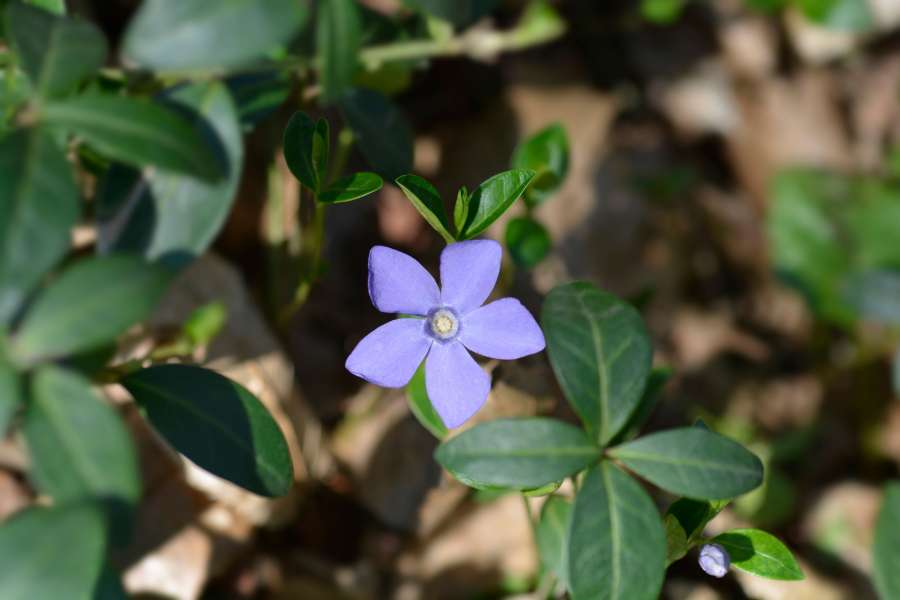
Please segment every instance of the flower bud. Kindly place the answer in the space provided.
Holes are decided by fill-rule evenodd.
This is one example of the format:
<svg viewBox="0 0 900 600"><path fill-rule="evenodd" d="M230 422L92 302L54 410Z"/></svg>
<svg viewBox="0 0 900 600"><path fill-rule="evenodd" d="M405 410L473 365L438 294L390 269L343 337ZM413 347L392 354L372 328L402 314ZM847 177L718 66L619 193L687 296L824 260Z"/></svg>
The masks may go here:
<svg viewBox="0 0 900 600"><path fill-rule="evenodd" d="M730 566L730 558L726 550L720 544L711 543L703 546L700 551L699 564L702 569L708 574L715 577L720 578L725 576Z"/></svg>

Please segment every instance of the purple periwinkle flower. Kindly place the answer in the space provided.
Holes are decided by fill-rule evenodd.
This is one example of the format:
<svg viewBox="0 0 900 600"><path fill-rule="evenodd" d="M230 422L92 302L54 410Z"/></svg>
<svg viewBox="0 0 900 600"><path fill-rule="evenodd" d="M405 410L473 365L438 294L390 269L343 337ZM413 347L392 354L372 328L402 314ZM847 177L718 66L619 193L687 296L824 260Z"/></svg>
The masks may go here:
<svg viewBox="0 0 900 600"><path fill-rule="evenodd" d="M728 572L730 565L730 558L726 550L720 544L713 543L702 546L699 558L699 564L703 571L712 576L719 578L724 577Z"/></svg>
<svg viewBox="0 0 900 600"><path fill-rule="evenodd" d="M397 318L377 328L359 342L346 361L346 368L355 375L383 387L401 387L407 384L424 358L427 394L447 428L459 427L482 407L490 389L490 378L474 360L468 351L495 359L515 359L541 351L545 346L544 336L536 321L517 299L503 298L482 306L494 287L499 274L502 252L500 245L492 240L471 240L448 245L441 254L440 267L441 289L430 274L413 257L383 246L375 246L370 250L368 288L373 303L380 312L414 315L414 318Z"/></svg>

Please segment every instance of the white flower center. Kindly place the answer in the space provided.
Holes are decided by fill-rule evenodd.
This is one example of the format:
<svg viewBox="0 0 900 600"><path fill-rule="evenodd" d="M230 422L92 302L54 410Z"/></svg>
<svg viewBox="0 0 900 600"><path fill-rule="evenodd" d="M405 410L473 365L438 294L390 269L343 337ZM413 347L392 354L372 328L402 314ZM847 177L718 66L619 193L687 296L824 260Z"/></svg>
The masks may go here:
<svg viewBox="0 0 900 600"><path fill-rule="evenodd" d="M457 333L459 329L459 321L456 315L452 310L445 308L439 308L430 314L428 320L428 324L431 334L440 340L448 340L454 337Z"/></svg>

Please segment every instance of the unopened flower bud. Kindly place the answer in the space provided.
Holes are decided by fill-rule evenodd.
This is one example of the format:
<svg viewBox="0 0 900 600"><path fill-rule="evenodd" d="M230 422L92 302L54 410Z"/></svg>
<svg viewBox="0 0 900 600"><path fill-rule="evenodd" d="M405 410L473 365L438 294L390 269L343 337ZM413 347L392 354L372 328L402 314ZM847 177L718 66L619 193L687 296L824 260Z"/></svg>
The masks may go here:
<svg viewBox="0 0 900 600"><path fill-rule="evenodd" d="M700 567L708 574L715 577L720 578L725 576L730 566L730 558L726 550L719 544L712 543L704 545L701 549L700 553L699 562Z"/></svg>

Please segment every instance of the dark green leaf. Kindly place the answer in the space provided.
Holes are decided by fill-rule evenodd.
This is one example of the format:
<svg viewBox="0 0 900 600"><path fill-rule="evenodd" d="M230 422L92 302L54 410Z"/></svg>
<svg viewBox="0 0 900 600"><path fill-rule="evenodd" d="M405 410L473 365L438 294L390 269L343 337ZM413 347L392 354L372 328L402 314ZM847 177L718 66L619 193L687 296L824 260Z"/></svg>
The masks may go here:
<svg viewBox="0 0 900 600"><path fill-rule="evenodd" d="M284 132L283 141L285 160L289 168L296 178L305 186L317 194L327 178L327 166L329 158L329 129L328 122L322 118L315 122L303 112L297 112L291 118Z"/></svg>
<svg viewBox="0 0 900 600"><path fill-rule="evenodd" d="M660 368L653 368L649 376L642 396L638 406L621 432L614 439L611 443L619 443L637 436L651 415L657 404L658 398L663 388L673 373L670 368L662 367Z"/></svg>
<svg viewBox="0 0 900 600"><path fill-rule="evenodd" d="M343 96L340 102L341 111L355 134L356 141L362 153L376 172L387 180L392 181L411 170L413 159L413 137L411 127L402 112L387 98L379 93L364 89L353 89Z"/></svg>
<svg viewBox="0 0 900 600"><path fill-rule="evenodd" d="M5 437L9 428L10 423L18 410L23 404L22 383L14 368L7 362L5 358L0 358L0 439Z"/></svg>
<svg viewBox="0 0 900 600"><path fill-rule="evenodd" d="M853 306L862 318L894 324L900 324L900 271L884 270L871 270L853 274L849 278L844 288L844 295L849 305Z"/></svg>
<svg viewBox="0 0 900 600"><path fill-rule="evenodd" d="M45 97L55 96L69 92L81 81L102 66L105 60L107 49L106 41L101 31L90 23L80 19L57 16L38 8L15 2L8 6L6 12L7 26L13 46L19 56L22 66L32 80L36 93Z"/></svg>
<svg viewBox="0 0 900 600"><path fill-rule="evenodd" d="M117 206L110 210L107 191L115 184L105 181L101 188L100 225L98 235L98 248L102 253L121 252L140 254L149 259L160 259L173 266L182 266L206 250L222 227L230 211L241 175L243 159L243 140L235 107L225 87L219 83L198 83L177 88L165 96L165 101L188 118L198 134L210 140L210 146L217 149L216 156L228 176L216 182L157 169L140 177L136 174L128 181L128 185L112 199ZM114 167L106 178L121 176L122 167Z"/></svg>
<svg viewBox="0 0 900 600"><path fill-rule="evenodd" d="M246 130L251 129L275 112L289 98L293 85L290 71L273 68L272 70L232 76L225 81L236 107L242 127Z"/></svg>
<svg viewBox="0 0 900 600"><path fill-rule="evenodd" d="M160 266L148 264L139 258L128 256L112 256L82 260L70 267L41 294L26 315L24 322L14 339L14 349L19 357L27 362L60 357L97 347L112 339L149 315L166 289L171 278L170 272Z"/></svg>
<svg viewBox="0 0 900 600"><path fill-rule="evenodd" d="M481 183L471 196L466 224L462 231L458 234L459 239L470 239L483 231L505 212L512 204L518 198L523 194L535 175L534 171L514 169L497 174Z"/></svg>
<svg viewBox="0 0 900 600"><path fill-rule="evenodd" d="M87 94L70 99L46 104L41 109L40 118L48 124L75 135L110 157L137 167L149 165L176 172L194 175L210 180L223 177L225 173L208 141L204 139L187 119L157 103L140 99L109 95Z"/></svg>
<svg viewBox="0 0 900 600"><path fill-rule="evenodd" d="M658 486L671 492L693 498L708 499L732 498L753 490L763 482L763 467L761 461L753 454L735 441L710 431L694 427L686 427L648 435L609 450L610 455L620 460L629 468Z"/></svg>
<svg viewBox="0 0 900 600"><path fill-rule="evenodd" d="M63 153L49 134L39 129L17 131L0 142L0 322L8 322L16 313L23 301L50 268L58 262L70 247L71 231L78 214L78 193L70 167Z"/></svg>
<svg viewBox="0 0 900 600"><path fill-rule="evenodd" d="M560 186L568 173L569 157L569 148L567 135L561 124L556 123L541 130L519 144L514 152L510 167L517 169L528 169L536 172L536 177L525 193L524 199L531 207L540 204Z"/></svg>
<svg viewBox="0 0 900 600"><path fill-rule="evenodd" d="M396 183L423 217L442 237L448 243L453 243L454 237L450 234L448 221L443 202L437 190L426 180L416 175L409 174L396 179Z"/></svg>
<svg viewBox="0 0 900 600"><path fill-rule="evenodd" d="M291 0L184 0L174 3L168 0L145 0L129 25L123 43L123 53L128 60L155 70L182 71L238 68L264 56L266 52L289 41L302 25L307 15L307 3Z"/></svg>
<svg viewBox="0 0 900 600"><path fill-rule="evenodd" d="M506 244L511 256L517 264L526 268L532 268L544 259L550 250L551 244L550 236L544 226L530 217L516 217L507 223L505 238Z"/></svg>
<svg viewBox="0 0 900 600"><path fill-rule="evenodd" d="M403 0L407 6L420 10L458 26L465 26L490 13L498 5L499 0Z"/></svg>
<svg viewBox="0 0 900 600"><path fill-rule="evenodd" d="M106 564L101 573L94 590L91 600L129 600L129 596L125 590L121 580L121 574L108 564Z"/></svg>
<svg viewBox="0 0 900 600"><path fill-rule="evenodd" d="M734 529L715 537L712 541L724 547L730 556L732 565L737 568L756 575L772 579L785 580L802 580L805 576L789 549L776 538L767 532L755 529Z"/></svg>
<svg viewBox="0 0 900 600"><path fill-rule="evenodd" d="M679 524L685 532L686 538L690 541L701 535L707 524L727 506L728 502L723 500L713 501L704 501L687 498L681 498L670 504L666 514L673 517Z"/></svg>
<svg viewBox="0 0 900 600"><path fill-rule="evenodd" d="M368 172L358 172L337 180L320 193L317 199L321 202L332 204L348 202L367 196L381 189L383 182L381 177L374 173Z"/></svg>
<svg viewBox="0 0 900 600"><path fill-rule="evenodd" d="M639 404L651 369L652 346L644 324L636 310L612 295L602 292L590 283L576 282L554 288L544 302L541 320L547 341L548 352L555 374L568 400L589 430L602 444L606 444L625 426Z"/></svg>
<svg viewBox="0 0 900 600"><path fill-rule="evenodd" d="M584 468L599 458L600 450L582 431L568 424L550 418L526 418L522 419L501 419L477 425L441 444L436 451L435 459L459 480L473 487L494 486L521 490L535 488L562 479Z"/></svg>
<svg viewBox="0 0 900 600"><path fill-rule="evenodd" d="M565 584L568 573L566 552L568 547L568 536L569 526L572 510L572 503L560 496L553 495L549 497L543 506L540 514L540 518L535 531L536 542L541 561L545 568L552 572Z"/></svg>
<svg viewBox="0 0 900 600"><path fill-rule="evenodd" d="M358 66L357 57L361 43L361 26L359 10L354 0L322 0L319 4L317 19L316 38L317 52L320 66L319 71L319 79L321 87L321 98L324 104L330 104L338 100L351 86Z"/></svg>
<svg viewBox="0 0 900 600"><path fill-rule="evenodd" d="M884 600L900 597L900 482L890 481L885 486L884 497L876 525L872 550L873 576L875 586L880 596Z"/></svg>
<svg viewBox="0 0 900 600"><path fill-rule="evenodd" d="M406 393L411 411L417 420L433 435L439 439L446 438L448 430L435 410L428 397L425 383L424 362L416 371L406 388Z"/></svg>
<svg viewBox="0 0 900 600"><path fill-rule="evenodd" d="M105 551L105 527L102 513L91 505L79 503L48 508L29 508L15 515L0 528L0 558L4 566L0 571L0 596L5 600L65 599L90 600L102 568Z"/></svg>
<svg viewBox="0 0 900 600"><path fill-rule="evenodd" d="M121 382L135 398L159 433L180 452L203 469L255 493L265 496L282 496L289 491L293 482L293 467L286 441L277 424L258 399L242 386L213 371L188 365L166 364L139 370L127 375Z"/></svg>
<svg viewBox="0 0 900 600"><path fill-rule="evenodd" d="M74 373L52 366L45 366L38 371L32 380L30 401L24 419L23 429L32 460L31 475L40 490L49 495L57 502L68 502L93 498L110 498L134 504L140 494L140 483L135 452L130 436L121 419L112 408L100 401L91 389L89 381Z"/></svg>
<svg viewBox="0 0 900 600"><path fill-rule="evenodd" d="M666 539L666 566L684 557L687 553L690 547L685 531L674 516L667 514L664 518L663 523Z"/></svg>
<svg viewBox="0 0 900 600"><path fill-rule="evenodd" d="M665 568L666 539L659 515L651 499L636 482L610 463L605 461L587 473L576 496L569 533L568 561L570 590L573 600L656 600L659 595Z"/></svg>

